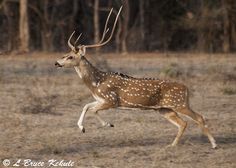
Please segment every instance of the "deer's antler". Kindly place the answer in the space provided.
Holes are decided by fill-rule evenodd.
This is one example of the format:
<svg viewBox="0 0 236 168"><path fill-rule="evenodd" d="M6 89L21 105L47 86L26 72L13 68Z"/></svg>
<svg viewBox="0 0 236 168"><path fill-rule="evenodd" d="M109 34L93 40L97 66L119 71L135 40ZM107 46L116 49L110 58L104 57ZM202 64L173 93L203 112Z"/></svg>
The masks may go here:
<svg viewBox="0 0 236 168"><path fill-rule="evenodd" d="M100 39L99 43L90 45L77 45L76 47L76 45L78 42L82 34L82 32L76 40L73 46L71 43L71 39L75 33L75 31L73 31L73 32L70 36L68 40L68 46L72 49L70 50L75 50L75 48L79 48L83 47L84 49L87 48L91 48L100 47L108 43L111 39L113 35L118 19L118 18L123 7L124 6L121 6L116 16L116 18L113 25L111 33L109 37L105 42L104 40L106 35L109 31L109 28L107 28L108 23L111 15L113 11L113 7L110 11L107 17L105 24L104 29L101 40Z"/></svg>
<svg viewBox="0 0 236 168"><path fill-rule="evenodd" d="M113 7L110 11L107 18L104 29L102 37L100 41L98 42L100 43L89 45L84 45L85 48L91 48L100 47L108 43L111 39L113 35L118 19L119 16L123 6L121 6L116 16L115 22L114 22L111 33L109 37L105 42L104 40L106 35L109 31L109 27L108 29L107 27L109 20L110 17L113 10Z"/></svg>

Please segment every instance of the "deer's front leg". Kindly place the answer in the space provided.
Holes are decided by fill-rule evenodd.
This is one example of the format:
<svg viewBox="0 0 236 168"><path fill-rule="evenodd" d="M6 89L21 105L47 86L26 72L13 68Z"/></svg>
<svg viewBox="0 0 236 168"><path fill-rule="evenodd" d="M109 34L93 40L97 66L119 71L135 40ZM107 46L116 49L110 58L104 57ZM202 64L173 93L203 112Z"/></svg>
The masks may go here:
<svg viewBox="0 0 236 168"><path fill-rule="evenodd" d="M78 125L80 129L84 134L85 130L83 126L83 122L86 112L90 109L95 108L98 103L97 101L90 103L85 105L82 112L80 117L78 121Z"/></svg>
<svg viewBox="0 0 236 168"><path fill-rule="evenodd" d="M112 104L106 103L101 103L97 101L94 102L90 103L85 105L82 112L79 120L78 121L78 125L82 132L83 132L84 134L85 130L83 126L83 122L85 115L88 110L91 110L96 113L95 114L96 116L103 126L106 126L113 127L115 126L101 119L101 118L98 114L97 115L98 111L108 109L114 106L110 105Z"/></svg>

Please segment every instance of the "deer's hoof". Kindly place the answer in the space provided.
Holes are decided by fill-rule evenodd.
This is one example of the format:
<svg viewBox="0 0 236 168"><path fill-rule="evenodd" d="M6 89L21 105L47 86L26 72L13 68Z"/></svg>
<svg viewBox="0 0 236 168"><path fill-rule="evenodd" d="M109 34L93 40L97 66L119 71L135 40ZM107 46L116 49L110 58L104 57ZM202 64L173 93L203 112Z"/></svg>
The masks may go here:
<svg viewBox="0 0 236 168"><path fill-rule="evenodd" d="M79 128L83 134L84 132L85 134L85 128L81 125L78 124Z"/></svg>
<svg viewBox="0 0 236 168"><path fill-rule="evenodd" d="M114 127L114 125L112 124L110 124L110 127Z"/></svg>
<svg viewBox="0 0 236 168"><path fill-rule="evenodd" d="M217 149L218 148L217 144L213 144L212 147L213 149Z"/></svg>
<svg viewBox="0 0 236 168"><path fill-rule="evenodd" d="M106 123L102 126L109 127L114 127L114 125L110 123Z"/></svg>
<svg viewBox="0 0 236 168"><path fill-rule="evenodd" d="M81 131L83 133L85 133L85 128L82 128Z"/></svg>

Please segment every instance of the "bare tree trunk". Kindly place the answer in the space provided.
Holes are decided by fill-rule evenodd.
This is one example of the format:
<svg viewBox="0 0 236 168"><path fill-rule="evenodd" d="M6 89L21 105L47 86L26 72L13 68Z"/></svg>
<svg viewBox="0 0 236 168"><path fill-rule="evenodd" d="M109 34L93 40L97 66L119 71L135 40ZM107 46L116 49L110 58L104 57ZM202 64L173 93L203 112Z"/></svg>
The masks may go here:
<svg viewBox="0 0 236 168"><path fill-rule="evenodd" d="M121 38L120 38L122 30L122 25L121 27L122 22L119 16L118 20L118 24L117 27L118 25L117 31L115 37L116 48L116 52L119 53L120 51L121 46L120 48L121 44L120 46L121 43Z"/></svg>
<svg viewBox="0 0 236 168"><path fill-rule="evenodd" d="M100 38L100 32L99 17L99 0L95 0L94 3L94 42L95 44L99 42ZM97 54L100 50L100 49L99 47L95 49L95 50Z"/></svg>
<svg viewBox="0 0 236 168"><path fill-rule="evenodd" d="M236 8L236 2L235 0L231 0L230 2L231 10L231 14L230 12L231 18L231 50L236 51L236 21L235 23L236 19L236 13L234 12Z"/></svg>
<svg viewBox="0 0 236 168"><path fill-rule="evenodd" d="M127 52L127 42L126 44L127 40L128 29L129 17L129 0L124 0L123 3L124 6L123 11L123 20L122 27L121 42L121 52L124 54L128 53Z"/></svg>
<svg viewBox="0 0 236 168"><path fill-rule="evenodd" d="M199 24L197 27L197 47L198 51L203 52L207 50L208 49L207 46L206 42L208 37L206 37L205 26L204 27L205 21L204 22L205 17L204 16L206 11L205 9L206 7L204 5L204 0L201 0L199 1L200 5L199 13L200 17Z"/></svg>
<svg viewBox="0 0 236 168"><path fill-rule="evenodd" d="M231 25L230 27L229 11L228 12L229 8L229 7L226 1L224 0L222 0L223 14L223 42L222 46L223 52L227 53L230 52L230 33L231 31L230 32Z"/></svg>
<svg viewBox="0 0 236 168"><path fill-rule="evenodd" d="M48 6L48 0L44 0L46 1L43 1L43 9L44 21L41 33L42 41L43 50L50 51L52 50L51 45L51 35L49 22L48 9L47 10Z"/></svg>
<svg viewBox="0 0 236 168"><path fill-rule="evenodd" d="M20 0L20 15L19 30L20 40L20 44L19 51L22 52L28 52L29 50L29 34L28 17L28 9L27 11L28 5L28 0Z"/></svg>
<svg viewBox="0 0 236 168"><path fill-rule="evenodd" d="M73 0L73 8L72 15L70 19L69 31L72 31L67 33L71 34L70 33L75 29L76 23L75 25L76 20L76 16L78 11L78 0Z"/></svg>
<svg viewBox="0 0 236 168"><path fill-rule="evenodd" d="M197 48L200 52L204 52L206 49L205 42L205 37L206 39L205 34L203 31L205 30L202 30L200 27L197 31Z"/></svg>
<svg viewBox="0 0 236 168"><path fill-rule="evenodd" d="M140 41L141 45L141 50L143 50L145 45L144 46L145 34L145 27L144 12L144 0L140 0L139 3L140 17L140 28L141 42Z"/></svg>
<svg viewBox="0 0 236 168"><path fill-rule="evenodd" d="M234 52L236 49L236 25L233 21L231 24L231 31L232 29L231 34L231 39L232 37L231 41L232 45L231 43L232 48L231 48Z"/></svg>
<svg viewBox="0 0 236 168"><path fill-rule="evenodd" d="M5 16L6 14L7 22L7 38L8 36L7 43L7 51L12 51L14 48L14 32L13 28L14 29L12 16L11 16L12 14L10 13L12 13L10 8L9 3L8 4L5 0L3 3L3 9Z"/></svg>
<svg viewBox="0 0 236 168"><path fill-rule="evenodd" d="M152 32L151 19L150 14L146 14L144 15L145 25L146 25L145 28L145 34L146 32L144 44L145 51L149 51L150 49L150 43L151 43L150 41ZM145 1L144 8L145 9L149 9L152 3L149 1Z"/></svg>
<svg viewBox="0 0 236 168"><path fill-rule="evenodd" d="M41 6L42 4L43 11L42 28L41 33L42 43L42 47L44 51L53 51L53 46L52 27L52 23L54 22L53 18L53 14L55 9L55 6L52 7L51 12L52 13L49 13L48 8L49 4L49 0L43 0ZM58 1L53 2L56 3L58 3Z"/></svg>

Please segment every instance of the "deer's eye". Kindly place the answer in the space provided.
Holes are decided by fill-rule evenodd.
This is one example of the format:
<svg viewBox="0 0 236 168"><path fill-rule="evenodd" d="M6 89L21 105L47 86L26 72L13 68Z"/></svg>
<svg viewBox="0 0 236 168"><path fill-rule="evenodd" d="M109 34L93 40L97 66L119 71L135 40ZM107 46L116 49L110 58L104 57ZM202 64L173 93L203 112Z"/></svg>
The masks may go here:
<svg viewBox="0 0 236 168"><path fill-rule="evenodd" d="M70 56L66 59L68 60L73 59L73 56Z"/></svg>

